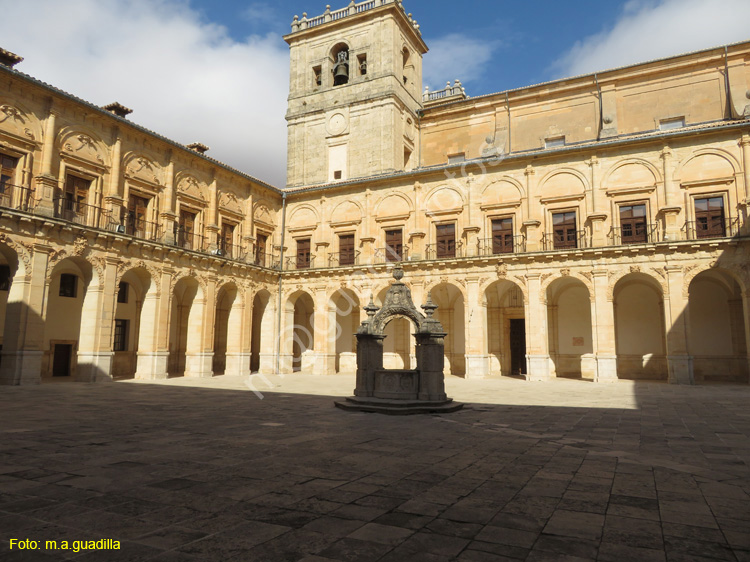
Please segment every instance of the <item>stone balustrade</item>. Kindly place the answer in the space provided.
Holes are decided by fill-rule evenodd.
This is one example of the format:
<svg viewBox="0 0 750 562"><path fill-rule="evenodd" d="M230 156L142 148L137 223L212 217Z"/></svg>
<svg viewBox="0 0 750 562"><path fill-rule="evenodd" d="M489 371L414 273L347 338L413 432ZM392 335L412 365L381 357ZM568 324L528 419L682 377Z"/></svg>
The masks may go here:
<svg viewBox="0 0 750 562"><path fill-rule="evenodd" d="M395 3L404 12L416 31L421 35L420 26L411 14L406 14L401 0L367 0L358 3L352 0L346 8L332 11L330 5L327 5L324 14L316 17L308 18L307 13L303 13L301 20L296 14L292 23L291 22L292 33L294 33L315 27L327 23L340 20L346 17L356 15L376 8L388 4Z"/></svg>
<svg viewBox="0 0 750 562"><path fill-rule="evenodd" d="M467 94L460 81L457 78L452 86L449 80L444 89L443 89L430 92L427 85L423 94L423 103L435 102L439 102L459 100L463 100L468 98Z"/></svg>

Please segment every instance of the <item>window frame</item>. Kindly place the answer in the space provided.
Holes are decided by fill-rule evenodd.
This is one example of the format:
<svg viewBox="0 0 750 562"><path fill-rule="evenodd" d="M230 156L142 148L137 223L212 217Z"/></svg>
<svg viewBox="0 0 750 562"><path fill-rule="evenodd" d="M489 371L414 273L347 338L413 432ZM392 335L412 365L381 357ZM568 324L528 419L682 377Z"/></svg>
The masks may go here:
<svg viewBox="0 0 750 562"><path fill-rule="evenodd" d="M77 298L78 275L71 273L61 273L59 279L59 283L58 296L65 298Z"/></svg>
<svg viewBox="0 0 750 562"><path fill-rule="evenodd" d="M129 283L122 281L119 282L116 301L119 304L128 304L129 296Z"/></svg>
<svg viewBox="0 0 750 562"><path fill-rule="evenodd" d="M639 200L637 201L624 201L616 203L618 225L620 230L620 243L624 245L631 244L642 244L652 242L649 238L649 205L647 200ZM633 235L630 240L626 240L625 231L623 224L622 210L627 207L644 207L643 224L643 232L642 239L638 239ZM633 222L633 230L637 231L637 223ZM635 221L636 217L632 217L628 220Z"/></svg>
<svg viewBox="0 0 750 562"><path fill-rule="evenodd" d="M455 259L457 256L457 221L447 221L443 222L435 223L435 253L436 259ZM441 236L439 232L441 228L452 228L452 250L448 249L444 250L441 254L440 248L441 242ZM442 237L447 239L445 234Z"/></svg>
<svg viewBox="0 0 750 562"><path fill-rule="evenodd" d="M563 208L550 210L550 234L552 238L552 250L562 250L579 249L578 233L579 219L578 207L573 208L567 207L569 208ZM574 227L572 231L576 234L573 245L565 244L566 240L558 242L556 233L555 232L555 215L573 215ZM569 237L570 229L565 229L563 235L564 239Z"/></svg>
<svg viewBox="0 0 750 562"><path fill-rule="evenodd" d="M113 332L113 352L128 352L129 320L127 319L115 319L115 322Z"/></svg>

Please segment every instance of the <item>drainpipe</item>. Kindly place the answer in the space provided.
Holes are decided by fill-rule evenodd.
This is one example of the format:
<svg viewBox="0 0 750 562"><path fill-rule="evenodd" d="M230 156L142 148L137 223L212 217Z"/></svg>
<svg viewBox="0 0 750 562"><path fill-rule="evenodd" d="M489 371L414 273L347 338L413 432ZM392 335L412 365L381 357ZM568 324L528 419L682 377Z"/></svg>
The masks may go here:
<svg viewBox="0 0 750 562"><path fill-rule="evenodd" d="M601 133L603 126L603 99L601 89L598 80L598 76L595 72L594 78L599 100L599 121L597 135L597 141L601 140Z"/></svg>
<svg viewBox="0 0 750 562"><path fill-rule="evenodd" d="M508 141L507 154L510 154L512 151L512 138L511 112L509 102L509 95L507 91L506 91L505 95L508 120Z"/></svg>
<svg viewBox="0 0 750 562"><path fill-rule="evenodd" d="M287 199L287 194L285 191L282 195L282 212L281 233L279 272L278 289L277 310L276 349L275 368L276 374L279 374L280 366L281 336L282 298L283 271L285 239L286 209Z"/></svg>
<svg viewBox="0 0 750 562"><path fill-rule="evenodd" d="M734 112L733 103L731 94L729 73L728 60L728 46L724 46L725 56L725 79L726 101L727 109L725 113L725 119L732 119Z"/></svg>

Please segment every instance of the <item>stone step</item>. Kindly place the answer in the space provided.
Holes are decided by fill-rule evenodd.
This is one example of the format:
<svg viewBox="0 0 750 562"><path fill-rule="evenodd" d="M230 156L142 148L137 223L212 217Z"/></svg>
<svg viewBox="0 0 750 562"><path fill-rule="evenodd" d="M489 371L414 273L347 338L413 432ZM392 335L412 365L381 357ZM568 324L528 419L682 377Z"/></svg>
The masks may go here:
<svg viewBox="0 0 750 562"><path fill-rule="evenodd" d="M350 397L342 401L335 401L335 406L346 411L354 411L376 413L380 413L390 415L409 415L443 413L450 413L455 412L463 408L464 404L455 402L451 398L440 401L394 400L374 398Z"/></svg>

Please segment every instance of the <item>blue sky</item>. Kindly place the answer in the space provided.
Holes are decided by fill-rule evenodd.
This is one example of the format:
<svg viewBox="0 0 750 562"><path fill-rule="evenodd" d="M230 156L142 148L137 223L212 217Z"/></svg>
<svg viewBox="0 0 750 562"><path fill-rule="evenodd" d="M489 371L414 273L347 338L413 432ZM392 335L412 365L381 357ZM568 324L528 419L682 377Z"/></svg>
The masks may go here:
<svg viewBox="0 0 750 562"><path fill-rule="evenodd" d="M183 144L200 142L211 147L208 155L277 186L285 185L286 145L286 103L289 71L288 48L280 36L289 32L293 15L307 11L310 17L324 13L326 1L215 0L0 0L3 22L34 21L34 25L4 25L0 46L26 58L17 69L100 106L115 101L134 109L130 120ZM470 97L750 39L750 0L650 0L484 1L404 0L404 6L418 21L430 50L424 61L425 83L433 89L443 87L447 80L461 79ZM348 0L340 0L331 9L344 8Z"/></svg>

